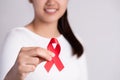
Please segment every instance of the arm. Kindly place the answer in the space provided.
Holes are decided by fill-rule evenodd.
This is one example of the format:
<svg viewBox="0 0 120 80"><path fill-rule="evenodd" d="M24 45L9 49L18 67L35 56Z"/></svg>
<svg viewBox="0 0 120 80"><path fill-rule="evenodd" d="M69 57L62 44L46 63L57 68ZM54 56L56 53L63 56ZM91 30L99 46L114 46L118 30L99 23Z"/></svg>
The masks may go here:
<svg viewBox="0 0 120 80"><path fill-rule="evenodd" d="M3 80L8 71L9 71L14 64L17 57L19 50L20 52L21 45L19 41L20 41L20 38L16 35L18 34L14 34L16 33L12 31L10 32L9 32L5 38L4 42L3 43L2 49L0 55L1 55L0 58L0 80Z"/></svg>
<svg viewBox="0 0 120 80"><path fill-rule="evenodd" d="M27 75L29 73L34 71L37 65L41 63L41 62L45 60L49 60L52 59L53 55L54 57L54 53L51 52L39 47L23 47L22 49L22 45L23 46L21 41L23 41L22 39L23 35L19 35L16 31L14 32L9 33L9 34L6 39L4 45L1 57L0 60L1 58L0 63L1 65L0 70L1 74L0 75L0 80L24 80L24 79Z"/></svg>

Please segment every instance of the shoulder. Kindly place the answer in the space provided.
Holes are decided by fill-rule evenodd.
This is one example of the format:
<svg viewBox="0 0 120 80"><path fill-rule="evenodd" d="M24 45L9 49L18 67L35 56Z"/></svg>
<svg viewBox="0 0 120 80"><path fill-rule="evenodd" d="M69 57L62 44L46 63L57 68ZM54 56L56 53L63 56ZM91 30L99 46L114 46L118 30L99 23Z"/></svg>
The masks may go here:
<svg viewBox="0 0 120 80"><path fill-rule="evenodd" d="M1 51L2 55L6 55L7 53L7 55L12 54L17 55L15 54L19 52L17 51L19 51L23 44L23 40L24 32L23 34L24 30L23 32L22 27L17 27L12 29L7 33L7 34L4 39L4 40L2 44L2 50ZM10 53L9 54L9 52L10 52Z"/></svg>
<svg viewBox="0 0 120 80"><path fill-rule="evenodd" d="M25 36L25 32L23 28L21 27L15 27L17 28L12 28L7 34L4 39L3 43L1 44L4 46L8 46L6 47L11 46L21 44L23 39Z"/></svg>
<svg viewBox="0 0 120 80"><path fill-rule="evenodd" d="M15 37L24 35L25 31L26 30L22 27L16 27L12 29L8 32L7 36L14 36Z"/></svg>
<svg viewBox="0 0 120 80"><path fill-rule="evenodd" d="M24 27L17 27L13 28L9 31L5 37L5 40L10 40L15 41L16 40L17 41L25 38L26 37L28 32L27 31Z"/></svg>

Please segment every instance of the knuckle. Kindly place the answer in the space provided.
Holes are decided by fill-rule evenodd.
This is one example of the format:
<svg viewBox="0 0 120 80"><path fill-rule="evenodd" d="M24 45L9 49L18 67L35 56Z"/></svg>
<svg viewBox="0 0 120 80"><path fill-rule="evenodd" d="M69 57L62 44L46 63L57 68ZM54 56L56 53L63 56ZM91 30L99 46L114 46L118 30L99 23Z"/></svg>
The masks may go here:
<svg viewBox="0 0 120 80"><path fill-rule="evenodd" d="M34 51L37 53L38 53L42 50L40 49L42 48L36 47Z"/></svg>
<svg viewBox="0 0 120 80"><path fill-rule="evenodd" d="M35 49L35 53L41 58L48 60L50 60L51 56L49 55L48 51L42 48L38 47L36 48Z"/></svg>
<svg viewBox="0 0 120 80"><path fill-rule="evenodd" d="M20 50L18 57L20 58L24 56L22 55L25 55L25 51L24 50Z"/></svg>
<svg viewBox="0 0 120 80"><path fill-rule="evenodd" d="M23 67L24 66L20 65L18 67L18 72L22 72Z"/></svg>
<svg viewBox="0 0 120 80"><path fill-rule="evenodd" d="M40 60L38 59L40 58L34 58L33 60L35 67L38 65Z"/></svg>
<svg viewBox="0 0 120 80"><path fill-rule="evenodd" d="M39 59L38 58L34 58L34 62L38 63L39 61Z"/></svg>
<svg viewBox="0 0 120 80"><path fill-rule="evenodd" d="M21 65L21 59L19 57L17 61L18 65Z"/></svg>
<svg viewBox="0 0 120 80"><path fill-rule="evenodd" d="M19 55L17 60L18 64L22 64L23 61L24 63L24 57L21 55Z"/></svg>
<svg viewBox="0 0 120 80"><path fill-rule="evenodd" d="M36 67L34 65L30 67L30 69L32 72L36 70L35 69Z"/></svg>
<svg viewBox="0 0 120 80"><path fill-rule="evenodd" d="M22 47L20 51L24 51L25 49L25 47Z"/></svg>

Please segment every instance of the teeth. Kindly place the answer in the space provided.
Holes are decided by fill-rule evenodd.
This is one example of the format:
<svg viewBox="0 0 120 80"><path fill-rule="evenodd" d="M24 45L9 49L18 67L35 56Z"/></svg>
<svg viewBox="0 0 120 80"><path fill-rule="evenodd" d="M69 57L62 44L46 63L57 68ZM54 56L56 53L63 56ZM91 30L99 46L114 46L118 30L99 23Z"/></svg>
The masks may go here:
<svg viewBox="0 0 120 80"><path fill-rule="evenodd" d="M46 9L47 12L52 12L50 13L55 12L56 12L56 9Z"/></svg>

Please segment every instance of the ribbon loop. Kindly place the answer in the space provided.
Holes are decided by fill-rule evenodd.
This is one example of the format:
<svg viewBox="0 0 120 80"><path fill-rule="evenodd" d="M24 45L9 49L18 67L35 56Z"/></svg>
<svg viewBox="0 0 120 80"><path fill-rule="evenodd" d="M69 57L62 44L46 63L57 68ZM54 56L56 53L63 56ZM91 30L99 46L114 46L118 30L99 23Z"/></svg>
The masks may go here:
<svg viewBox="0 0 120 80"><path fill-rule="evenodd" d="M47 72L49 72L53 65L55 62L55 64L59 71L61 71L64 67L64 66L58 56L59 56L61 48L57 40L58 39L52 38L49 43L47 47L48 50L52 51L55 55L55 57L53 57L51 61L47 61L47 62L44 66ZM51 44L55 43L56 45L56 47L52 47L54 46Z"/></svg>

